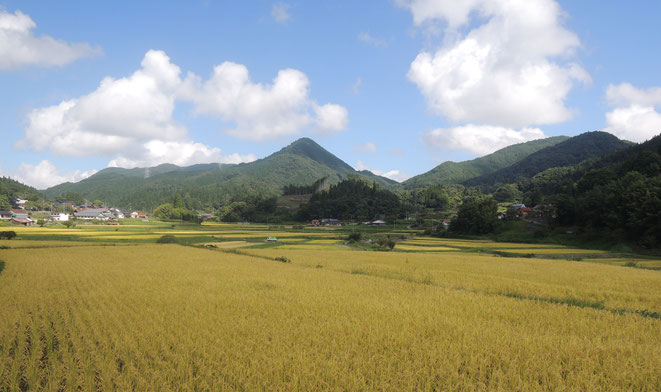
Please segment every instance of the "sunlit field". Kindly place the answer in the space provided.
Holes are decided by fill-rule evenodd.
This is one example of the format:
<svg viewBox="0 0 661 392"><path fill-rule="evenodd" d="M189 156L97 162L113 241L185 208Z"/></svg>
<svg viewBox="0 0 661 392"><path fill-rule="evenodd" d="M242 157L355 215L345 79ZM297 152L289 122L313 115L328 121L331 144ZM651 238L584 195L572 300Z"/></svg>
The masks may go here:
<svg viewBox="0 0 661 392"><path fill-rule="evenodd" d="M413 231L390 251L378 251L346 241L344 231L260 226L221 225L185 226L158 225L80 226L76 228L17 228L18 238L0 242L0 390L317 390L322 389L343 390L661 390L661 271L655 270L659 260L554 246L417 237ZM180 244L155 244L163 234L173 234ZM266 236L284 237L280 242L266 243ZM519 249L526 257L515 256Z"/></svg>

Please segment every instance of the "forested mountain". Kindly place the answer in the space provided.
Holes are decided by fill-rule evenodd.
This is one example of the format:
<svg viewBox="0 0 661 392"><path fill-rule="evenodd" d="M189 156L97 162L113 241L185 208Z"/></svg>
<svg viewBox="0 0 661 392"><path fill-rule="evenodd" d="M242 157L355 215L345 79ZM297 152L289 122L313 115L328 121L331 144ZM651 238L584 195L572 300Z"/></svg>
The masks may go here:
<svg viewBox="0 0 661 392"><path fill-rule="evenodd" d="M191 209L218 208L235 200L255 194L265 196L280 194L283 186L293 184L308 185L321 178L328 177L329 184L334 184L353 175L359 176L384 186L393 185L394 181L369 173L357 171L310 139L302 138L268 157L249 163L234 165L205 164L181 168L174 165L162 165L152 168L127 169L115 168L107 168L86 179L76 183L66 183L47 189L44 193L49 199L68 192L79 193L89 200L98 199L115 206L150 210L168 201L174 192L181 192Z"/></svg>
<svg viewBox="0 0 661 392"><path fill-rule="evenodd" d="M493 172L511 165L542 149L558 144L569 139L567 136L556 136L513 145L506 147L486 156L463 162L445 162L439 165L427 172L404 181L402 184L405 189L410 189L421 188L432 185L447 184L457 184L473 178Z"/></svg>
<svg viewBox="0 0 661 392"><path fill-rule="evenodd" d="M608 133L599 131L587 132L556 144L539 150L525 157L512 165L487 174L464 181L465 186L474 187L478 186L488 191L492 191L499 185L519 182L531 178L537 174L551 168L575 165L585 160L598 157L631 146L630 142L623 141Z"/></svg>
<svg viewBox="0 0 661 392"><path fill-rule="evenodd" d="M531 183L536 192L544 195L544 202L549 202L556 206L556 223L565 226L578 226L584 235L591 233L604 241L611 241L615 243L622 239L650 248L658 248L661 244L661 134L642 144L633 146L581 164L556 170L552 173L545 172L543 178L536 177Z"/></svg>

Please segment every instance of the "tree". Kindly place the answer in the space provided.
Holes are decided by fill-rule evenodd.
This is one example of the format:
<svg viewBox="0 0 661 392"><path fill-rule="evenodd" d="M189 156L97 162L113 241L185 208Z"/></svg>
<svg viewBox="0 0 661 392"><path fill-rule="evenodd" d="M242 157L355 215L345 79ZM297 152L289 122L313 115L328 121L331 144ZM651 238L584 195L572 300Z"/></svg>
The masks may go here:
<svg viewBox="0 0 661 392"><path fill-rule="evenodd" d="M5 195L0 195L0 210L8 210L11 208L11 204L8 197Z"/></svg>
<svg viewBox="0 0 661 392"><path fill-rule="evenodd" d="M457 233L468 234L485 234L493 231L498 221L497 216L497 202L490 196L479 197L466 199L459 209L457 216L451 223L450 230Z"/></svg>
<svg viewBox="0 0 661 392"><path fill-rule="evenodd" d="M172 204L174 208L186 208L185 200L184 199L179 192L178 192L174 194Z"/></svg>
<svg viewBox="0 0 661 392"><path fill-rule="evenodd" d="M496 190L493 195L494 199L499 202L513 202L521 200L522 193L515 184L507 184L502 186Z"/></svg>

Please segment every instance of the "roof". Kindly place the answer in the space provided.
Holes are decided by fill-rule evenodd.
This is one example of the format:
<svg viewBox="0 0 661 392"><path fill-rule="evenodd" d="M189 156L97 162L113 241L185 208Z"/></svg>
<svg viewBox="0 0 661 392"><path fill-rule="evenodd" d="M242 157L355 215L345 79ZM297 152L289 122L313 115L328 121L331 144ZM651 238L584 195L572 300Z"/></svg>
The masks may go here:
<svg viewBox="0 0 661 392"><path fill-rule="evenodd" d="M103 214L103 213L107 213L110 212L106 209L86 209L78 212L73 213L77 217L96 217Z"/></svg>
<svg viewBox="0 0 661 392"><path fill-rule="evenodd" d="M12 218L11 221L18 223L31 223L32 221L32 220L28 218L24 219L20 218Z"/></svg>

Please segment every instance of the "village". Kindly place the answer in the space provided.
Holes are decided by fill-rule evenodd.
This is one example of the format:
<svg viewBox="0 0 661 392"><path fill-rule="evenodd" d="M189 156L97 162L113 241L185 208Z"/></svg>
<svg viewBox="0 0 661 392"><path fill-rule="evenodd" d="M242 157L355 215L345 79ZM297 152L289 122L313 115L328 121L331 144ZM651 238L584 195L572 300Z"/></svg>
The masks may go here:
<svg viewBox="0 0 661 392"><path fill-rule="evenodd" d="M122 208L108 207L108 208L92 203L85 203L78 205L72 202L55 202L50 205L50 210L40 210L34 211L26 209L27 199L14 198L10 200L12 209L0 211L0 220L10 221L12 224L20 226L31 226L35 224L40 225L59 222L69 226L74 220L93 221L91 220L105 221L109 224L119 224L118 219L130 218L148 220L148 214L141 211L134 211L130 212Z"/></svg>

